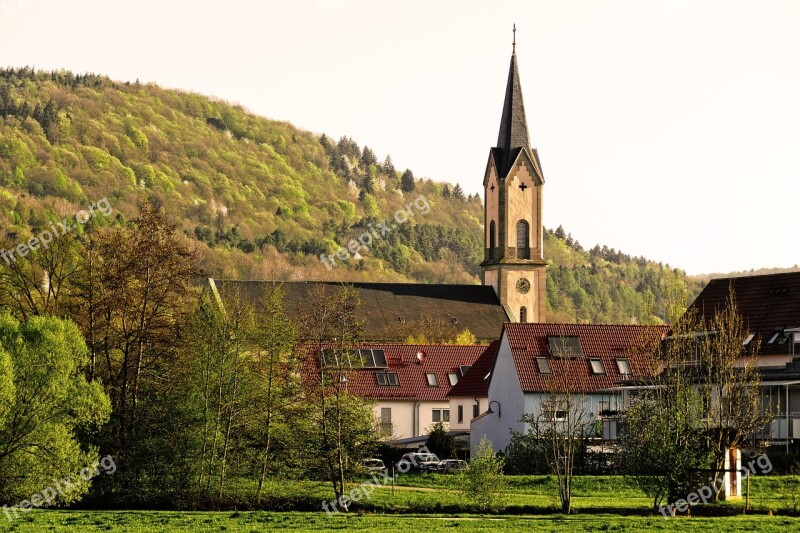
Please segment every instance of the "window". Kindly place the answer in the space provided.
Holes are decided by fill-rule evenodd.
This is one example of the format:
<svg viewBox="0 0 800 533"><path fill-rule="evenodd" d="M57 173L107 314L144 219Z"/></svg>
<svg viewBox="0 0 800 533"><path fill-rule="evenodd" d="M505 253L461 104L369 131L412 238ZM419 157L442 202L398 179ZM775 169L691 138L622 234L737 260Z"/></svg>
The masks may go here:
<svg viewBox="0 0 800 533"><path fill-rule="evenodd" d="M438 386L438 382L435 374L433 373L426 373L426 377L428 386L432 387L436 387Z"/></svg>
<svg viewBox="0 0 800 533"><path fill-rule="evenodd" d="M773 344L778 338L781 334L780 330L773 333L773 334L769 339L767 342L768 345Z"/></svg>
<svg viewBox="0 0 800 533"><path fill-rule="evenodd" d="M583 353L579 337L575 336L548 336L549 347L552 355L556 357L582 357Z"/></svg>
<svg viewBox="0 0 800 533"><path fill-rule="evenodd" d="M747 337L745 338L743 342L743 346L747 346L753 339L755 336L755 334L753 333L749 333Z"/></svg>
<svg viewBox="0 0 800 533"><path fill-rule="evenodd" d="M461 405L459 405L457 409L457 419L458 423L462 423L463 421L463 406Z"/></svg>
<svg viewBox="0 0 800 533"><path fill-rule="evenodd" d="M472 418L475 418L479 416L479 404L475 403L477 404L473 404L473 411Z"/></svg>
<svg viewBox="0 0 800 533"><path fill-rule="evenodd" d="M387 364L384 350L373 350L363 349L359 351L359 355L363 362L364 367L369 368L386 368Z"/></svg>
<svg viewBox="0 0 800 533"><path fill-rule="evenodd" d="M496 240L496 228L495 221L492 220L490 223L489 242L489 259L494 259L495 254Z"/></svg>
<svg viewBox="0 0 800 533"><path fill-rule="evenodd" d="M391 435L392 431L392 425L391 408L381 407L380 424L380 431L382 435Z"/></svg>
<svg viewBox="0 0 800 533"><path fill-rule="evenodd" d="M540 374L551 374L551 369L549 360L545 357L537 357L536 360Z"/></svg>
<svg viewBox="0 0 800 533"><path fill-rule="evenodd" d="M565 421L567 414L565 410L559 410L545 409L543 411L543 415L547 420L560 421Z"/></svg>
<svg viewBox="0 0 800 533"><path fill-rule="evenodd" d="M520 308L520 322L522 323L526 323L527 321L527 310L524 306Z"/></svg>
<svg viewBox="0 0 800 533"><path fill-rule="evenodd" d="M601 359L597 358L591 358L590 362L592 373L597 375L601 375L606 373L604 365Z"/></svg>
<svg viewBox="0 0 800 533"><path fill-rule="evenodd" d="M526 259L530 259L529 248L529 226L528 222L524 220L520 220L517 224L517 258Z"/></svg>
<svg viewBox="0 0 800 533"><path fill-rule="evenodd" d="M448 379L451 386L455 386L458 382L458 374L454 372L449 372L448 375Z"/></svg>
<svg viewBox="0 0 800 533"><path fill-rule="evenodd" d="M353 359L355 359L356 353L351 350L336 350L328 348L324 348L321 350L322 362L325 367L332 367L336 368L353 367Z"/></svg>
<svg viewBox="0 0 800 533"><path fill-rule="evenodd" d="M471 367L471 365L461 365L460 367L461 375L464 376Z"/></svg>
<svg viewBox="0 0 800 533"><path fill-rule="evenodd" d="M450 413L449 409L432 409L432 420L435 424L435 422L450 422Z"/></svg>
<svg viewBox="0 0 800 533"><path fill-rule="evenodd" d="M603 416L608 416L611 408L611 401L605 400L599 400L598 403L598 415L602 417Z"/></svg>
<svg viewBox="0 0 800 533"><path fill-rule="evenodd" d="M629 363L628 359L616 359L616 363L620 374L627 375L632 374L631 369L630 363Z"/></svg>
<svg viewBox="0 0 800 533"><path fill-rule="evenodd" d="M399 382L396 373L376 372L376 378L378 386L399 386Z"/></svg>

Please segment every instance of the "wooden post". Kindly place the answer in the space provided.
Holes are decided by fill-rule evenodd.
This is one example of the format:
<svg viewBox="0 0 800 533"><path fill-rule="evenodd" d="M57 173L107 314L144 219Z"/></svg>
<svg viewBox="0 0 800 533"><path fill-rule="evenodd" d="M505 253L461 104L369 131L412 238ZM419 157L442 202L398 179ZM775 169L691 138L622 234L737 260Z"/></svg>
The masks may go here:
<svg viewBox="0 0 800 533"><path fill-rule="evenodd" d="M749 496L750 480L749 482L750 474L750 470L748 467L746 475L746 498L745 511L745 515L749 510Z"/></svg>

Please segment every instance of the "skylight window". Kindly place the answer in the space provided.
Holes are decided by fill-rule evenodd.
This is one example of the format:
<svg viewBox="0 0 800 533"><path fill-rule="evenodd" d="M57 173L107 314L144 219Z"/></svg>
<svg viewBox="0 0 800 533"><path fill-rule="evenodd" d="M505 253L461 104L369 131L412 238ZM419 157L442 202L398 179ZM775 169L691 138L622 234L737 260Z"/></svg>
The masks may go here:
<svg viewBox="0 0 800 533"><path fill-rule="evenodd" d="M438 382L435 373L426 373L426 378L428 386L433 387L438 387Z"/></svg>
<svg viewBox="0 0 800 533"><path fill-rule="evenodd" d="M551 368L549 360L545 357L537 357L536 360L539 371L542 374L551 374Z"/></svg>
<svg viewBox="0 0 800 533"><path fill-rule="evenodd" d="M773 334L769 339L767 342L768 345L770 345L774 343L778 338L781 334L780 330L773 333Z"/></svg>
<svg viewBox="0 0 800 533"><path fill-rule="evenodd" d="M377 384L382 387L389 386L399 386L398 378L396 373L376 372L375 377L376 375Z"/></svg>
<svg viewBox="0 0 800 533"><path fill-rule="evenodd" d="M547 336L551 354L556 357L580 357L584 356L579 337L575 336Z"/></svg>
<svg viewBox="0 0 800 533"><path fill-rule="evenodd" d="M449 372L448 375L448 379L451 386L457 385L458 381L458 374L454 372Z"/></svg>
<svg viewBox="0 0 800 533"><path fill-rule="evenodd" d="M616 363L620 374L624 375L628 375L632 374L630 364L628 359L616 359Z"/></svg>
<svg viewBox="0 0 800 533"><path fill-rule="evenodd" d="M743 342L743 346L748 346L755 336L755 333L749 333L747 337L745 338Z"/></svg>
<svg viewBox="0 0 800 533"><path fill-rule="evenodd" d="M592 373L596 375L604 375L606 372L604 365L601 359L597 358L591 358L590 361Z"/></svg>
<svg viewBox="0 0 800 533"><path fill-rule="evenodd" d="M359 351L359 355L364 363L363 362L365 368L386 368L387 366L386 358L384 350L373 350L363 349Z"/></svg>
<svg viewBox="0 0 800 533"><path fill-rule="evenodd" d="M471 365L461 365L460 367L461 375L464 376L471 367Z"/></svg>

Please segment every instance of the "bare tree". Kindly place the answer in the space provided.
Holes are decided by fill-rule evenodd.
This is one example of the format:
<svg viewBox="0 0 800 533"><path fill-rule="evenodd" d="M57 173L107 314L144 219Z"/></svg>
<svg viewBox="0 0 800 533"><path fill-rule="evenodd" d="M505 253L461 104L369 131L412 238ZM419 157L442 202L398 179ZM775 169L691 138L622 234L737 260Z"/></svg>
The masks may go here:
<svg viewBox="0 0 800 533"><path fill-rule="evenodd" d="M534 427L534 432L544 439L549 456L549 464L557 480L562 512L568 515L571 511L571 503L576 456L585 450L588 438L594 432L594 421L587 405L584 360L565 356L551 360L551 374L548 378L547 392L540 397L538 413L526 414L521 420ZM565 344L561 353L569 353Z"/></svg>

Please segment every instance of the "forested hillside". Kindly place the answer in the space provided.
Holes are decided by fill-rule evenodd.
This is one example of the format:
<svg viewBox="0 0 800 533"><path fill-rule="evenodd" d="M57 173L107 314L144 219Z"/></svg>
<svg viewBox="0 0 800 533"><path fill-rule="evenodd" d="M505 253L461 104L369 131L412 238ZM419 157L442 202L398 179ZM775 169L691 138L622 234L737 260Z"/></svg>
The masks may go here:
<svg viewBox="0 0 800 533"><path fill-rule="evenodd" d="M389 156L382 156L348 138L336 140L251 114L243 108L196 94L135 83L118 83L101 76L37 72L30 69L0 70L0 222L3 227L1 248L10 249L48 225L106 197L120 224L136 215L136 201L144 196L163 208L202 250L204 268L209 275L234 278L399 281L430 283L478 283L482 253L482 204L479 195L466 196L460 187L415 177L410 169L395 169ZM668 293L683 290L691 297L700 290L700 281L687 281L682 271L603 247L585 250L560 228L545 234L545 253L550 265L547 285L550 321L625 322L653 321L667 317ZM319 259L320 254L330 254L421 197L428 209L412 208L409 220L370 244L369 249L329 269Z"/></svg>

